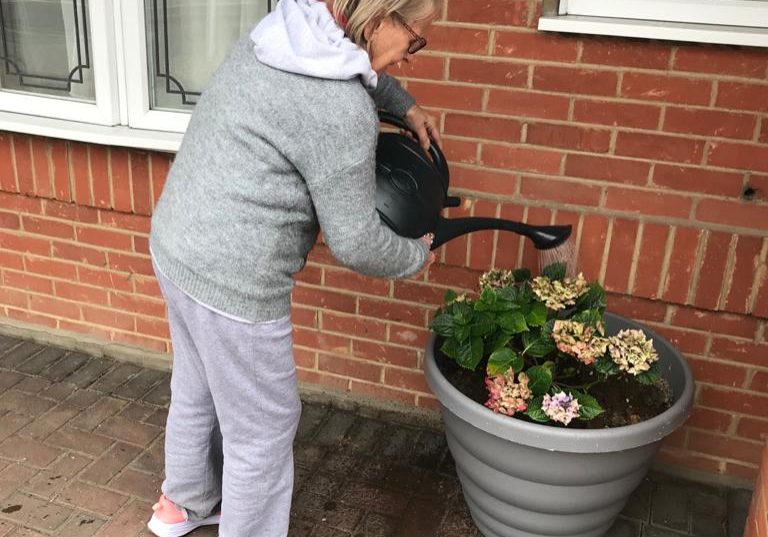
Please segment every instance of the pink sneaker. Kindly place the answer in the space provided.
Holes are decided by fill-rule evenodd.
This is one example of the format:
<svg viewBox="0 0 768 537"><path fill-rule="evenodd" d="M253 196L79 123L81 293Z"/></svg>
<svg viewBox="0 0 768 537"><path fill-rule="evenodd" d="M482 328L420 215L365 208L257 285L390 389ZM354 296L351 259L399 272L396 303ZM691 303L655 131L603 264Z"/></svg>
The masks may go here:
<svg viewBox="0 0 768 537"><path fill-rule="evenodd" d="M196 521L189 521L187 512L182 508L176 506L173 502L163 495L161 495L158 501L152 508L154 512L150 520L147 525L151 532L160 537L181 537L201 526L208 525L219 524L220 518L220 513L214 514L204 519Z"/></svg>

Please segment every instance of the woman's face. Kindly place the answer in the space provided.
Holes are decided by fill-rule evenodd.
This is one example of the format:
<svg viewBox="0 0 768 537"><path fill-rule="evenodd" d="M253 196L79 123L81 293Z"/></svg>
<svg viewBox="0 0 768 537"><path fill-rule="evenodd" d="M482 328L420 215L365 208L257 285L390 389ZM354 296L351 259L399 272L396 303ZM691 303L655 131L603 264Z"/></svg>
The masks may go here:
<svg viewBox="0 0 768 537"><path fill-rule="evenodd" d="M410 62L413 55L409 53L409 48L416 38L408 29L408 27L395 16L391 16L382 20L377 27L366 30L366 37L370 45L369 53L373 70L380 74L385 72L387 68L403 61ZM429 18L408 25L418 36L422 36L433 19Z"/></svg>

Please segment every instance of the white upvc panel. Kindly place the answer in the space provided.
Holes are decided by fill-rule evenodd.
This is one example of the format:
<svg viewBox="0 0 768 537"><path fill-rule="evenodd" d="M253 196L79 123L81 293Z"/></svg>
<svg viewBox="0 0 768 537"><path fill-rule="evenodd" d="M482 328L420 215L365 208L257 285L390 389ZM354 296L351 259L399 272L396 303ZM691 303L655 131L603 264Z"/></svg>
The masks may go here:
<svg viewBox="0 0 768 537"><path fill-rule="evenodd" d="M125 81L128 124L134 128L183 133L186 129L190 119L190 114L183 112L171 112L152 110L149 92L149 75L146 32L146 26L143 0L122 0L121 18L123 31L122 42L124 49L124 58L125 72L130 74Z"/></svg>
<svg viewBox="0 0 768 537"><path fill-rule="evenodd" d="M560 14L585 16L672 22L726 26L768 27L768 0L568 0Z"/></svg>
<svg viewBox="0 0 768 537"><path fill-rule="evenodd" d="M540 17L538 26L539 30L594 35L600 35L690 42L762 47L768 47L768 29L733 26L721 26L624 19L614 18L569 15L563 16Z"/></svg>
<svg viewBox="0 0 768 537"><path fill-rule="evenodd" d="M115 48L115 34L110 30L113 26L114 0L103 0L88 3L91 26L91 39L92 45L91 58L93 65L95 96L95 104L47 96L0 90L0 111L4 111L104 125L117 125L120 121L119 108L117 104L118 88L116 75Z"/></svg>

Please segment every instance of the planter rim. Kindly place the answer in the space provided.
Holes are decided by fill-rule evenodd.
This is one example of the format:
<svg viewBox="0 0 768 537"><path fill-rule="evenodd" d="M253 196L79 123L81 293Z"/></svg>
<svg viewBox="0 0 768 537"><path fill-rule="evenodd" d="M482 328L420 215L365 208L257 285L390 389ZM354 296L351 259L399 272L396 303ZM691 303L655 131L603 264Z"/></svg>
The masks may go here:
<svg viewBox="0 0 768 537"><path fill-rule="evenodd" d="M660 353L664 352L679 364L684 381L683 390L669 409L650 419L636 424L604 429L570 429L537 424L498 414L464 395L447 380L437 366L434 356L435 333L430 335L425 354L425 373L428 384L444 408L489 434L521 444L549 450L576 453L601 453L627 450L658 442L681 425L690 415L694 393L694 379L686 360L668 341L644 325L618 315L606 312L606 321L619 322L628 328L641 329L651 337Z"/></svg>

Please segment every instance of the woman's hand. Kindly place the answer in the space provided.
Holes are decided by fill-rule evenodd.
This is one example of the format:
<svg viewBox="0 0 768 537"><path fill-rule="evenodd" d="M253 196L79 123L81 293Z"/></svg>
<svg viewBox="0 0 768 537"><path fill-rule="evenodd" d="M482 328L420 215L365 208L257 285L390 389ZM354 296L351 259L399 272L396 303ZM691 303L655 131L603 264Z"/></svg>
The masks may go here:
<svg viewBox="0 0 768 537"><path fill-rule="evenodd" d="M424 265L420 271L411 278L414 279L421 279L428 271L430 267L434 262L436 258L435 253L431 251L431 247L434 240L434 233L429 233L421 237L421 239L426 245L429 251L428 253L428 257Z"/></svg>
<svg viewBox="0 0 768 537"><path fill-rule="evenodd" d="M418 105L413 105L407 112L404 119L411 129L417 134L419 142L426 153L428 151L432 139L438 146L442 145L437 122L434 117L427 113Z"/></svg>

